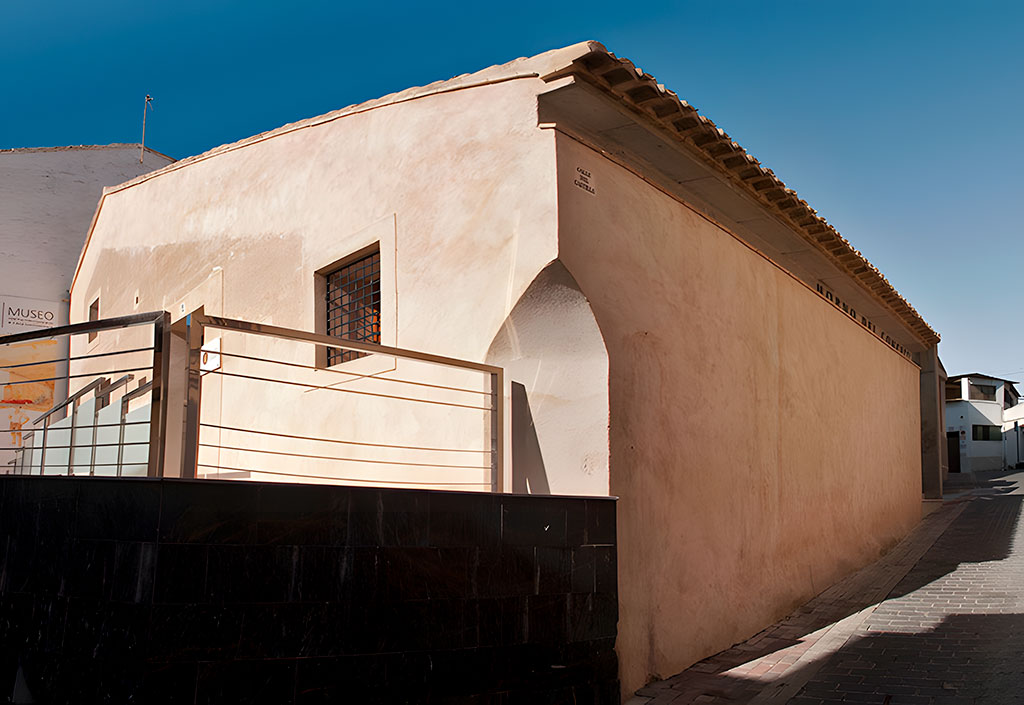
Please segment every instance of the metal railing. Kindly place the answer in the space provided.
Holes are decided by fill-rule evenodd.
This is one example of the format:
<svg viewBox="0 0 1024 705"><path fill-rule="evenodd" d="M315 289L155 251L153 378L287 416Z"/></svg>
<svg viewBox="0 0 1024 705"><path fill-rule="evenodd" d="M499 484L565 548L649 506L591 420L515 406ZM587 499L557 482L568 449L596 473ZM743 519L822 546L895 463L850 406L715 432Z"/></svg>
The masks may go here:
<svg viewBox="0 0 1024 705"><path fill-rule="evenodd" d="M21 412L24 422L5 432L11 441L0 446L0 472L53 475L136 475L376 485L502 492L504 486L503 375L501 368L437 355L262 324L206 315L198 311L171 326L167 312L142 314L0 337L0 390L34 389ZM358 357L328 353L333 350L358 352Z"/></svg>
<svg viewBox="0 0 1024 705"><path fill-rule="evenodd" d="M496 491L503 489L503 370L497 367L420 352L228 318L194 314L187 319L188 371L181 476L320 482ZM328 350L358 351L360 357L329 366L327 360L343 358Z"/></svg>
<svg viewBox="0 0 1024 705"><path fill-rule="evenodd" d="M167 396L165 388L169 375L169 315L162 311L37 330L0 337L0 402L6 413L9 429L0 431L6 442L0 443L0 472L23 474L105 475L138 474L163 475ZM130 411L130 402L148 396L148 403L138 403L141 409Z"/></svg>

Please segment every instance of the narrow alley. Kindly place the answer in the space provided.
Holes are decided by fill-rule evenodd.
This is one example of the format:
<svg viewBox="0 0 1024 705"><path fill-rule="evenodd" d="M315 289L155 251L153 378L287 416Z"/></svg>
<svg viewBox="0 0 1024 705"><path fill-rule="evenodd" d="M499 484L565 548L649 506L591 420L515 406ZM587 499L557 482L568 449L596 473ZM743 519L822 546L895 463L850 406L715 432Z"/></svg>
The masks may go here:
<svg viewBox="0 0 1024 705"><path fill-rule="evenodd" d="M685 705L689 703L738 703L812 705L849 702L888 705L995 703L1024 703L1024 542L1020 520L1024 473L980 473L975 487L951 488L942 507L926 517L913 533L879 561L836 584L786 618L743 643L703 661L677 675L643 688L629 705Z"/></svg>

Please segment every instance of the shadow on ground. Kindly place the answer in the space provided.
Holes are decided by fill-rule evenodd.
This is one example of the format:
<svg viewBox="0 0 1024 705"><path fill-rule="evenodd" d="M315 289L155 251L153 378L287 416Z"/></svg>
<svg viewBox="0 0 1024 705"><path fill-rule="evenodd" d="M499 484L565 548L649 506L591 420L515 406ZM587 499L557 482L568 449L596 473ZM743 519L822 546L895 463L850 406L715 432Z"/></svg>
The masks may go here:
<svg viewBox="0 0 1024 705"><path fill-rule="evenodd" d="M852 639L829 659L796 696L788 701L791 705L821 705L825 703L850 701L896 705L903 703L988 703L999 704L1024 702L1021 684L1024 680L1024 662L1020 658L1024 645L1024 613L953 614L944 618L936 628L907 633L874 633Z"/></svg>
<svg viewBox="0 0 1024 705"><path fill-rule="evenodd" d="M788 698L772 698L772 690L781 697L785 683L803 683L816 671L846 677L862 694L879 695L859 701L884 703L929 702L930 697L949 699L980 688L979 674L984 674L990 691L998 693L1007 677L1018 685L1023 682L1020 657L1011 665L999 659L1024 653L1024 614L949 614L933 629L924 627L905 633L884 633L852 639L837 652L816 661L786 666L784 680L772 674L739 675L729 672L755 660L801 644L804 638L870 606L875 602L852 594L849 600L836 601L832 610L810 610L807 604L780 623L722 653L698 663L678 675L638 691L639 695L655 698L652 704L666 702L682 705L702 696L697 702L762 703L787 702ZM958 569L961 565L1002 561L1010 557L1024 497L1020 490L1024 472L1008 471L977 477L978 489L970 503L885 599L894 600L910 595ZM915 687L930 688L928 697L908 692L905 686L893 690L891 678L905 678L909 672L905 655L922 656L922 648L926 653L919 680L936 681L944 671L960 673L964 677ZM793 700L794 704L828 701L801 694L806 700ZM861 661L872 665L856 667L857 674L841 673L855 669L851 664ZM867 670L877 670L879 681L869 680ZM865 659L864 654L882 654L872 663ZM1024 702L1024 693L1019 700L994 699L990 702ZM833 692L832 700L843 699ZM927 650L949 652L940 655Z"/></svg>

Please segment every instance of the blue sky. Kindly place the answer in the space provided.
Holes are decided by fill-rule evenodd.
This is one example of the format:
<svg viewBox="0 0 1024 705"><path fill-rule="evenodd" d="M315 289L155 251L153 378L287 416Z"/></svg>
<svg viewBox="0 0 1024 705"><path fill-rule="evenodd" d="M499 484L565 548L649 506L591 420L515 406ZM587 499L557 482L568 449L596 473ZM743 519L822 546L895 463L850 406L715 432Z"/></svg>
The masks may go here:
<svg viewBox="0 0 1024 705"><path fill-rule="evenodd" d="M0 5L0 148L139 141L142 101L147 92L156 98L147 129L147 144L177 159L290 122L396 91L586 39L598 39L616 54L630 58L717 123L800 194L874 263L944 338L939 351L949 373L980 371L1024 380L1024 323L1018 313L1024 230L1019 212L1024 202L1024 2L887 1L606 3L376 3L185 0L170 2L4 0Z"/></svg>

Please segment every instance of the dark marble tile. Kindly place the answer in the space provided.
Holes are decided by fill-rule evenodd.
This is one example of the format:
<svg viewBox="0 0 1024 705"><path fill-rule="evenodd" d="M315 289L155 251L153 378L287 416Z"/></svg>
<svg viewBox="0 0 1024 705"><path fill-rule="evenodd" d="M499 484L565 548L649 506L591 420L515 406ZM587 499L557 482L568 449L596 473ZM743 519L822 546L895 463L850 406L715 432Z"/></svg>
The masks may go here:
<svg viewBox="0 0 1024 705"><path fill-rule="evenodd" d="M560 644L566 641L568 630L568 595L535 595L527 597L527 643L552 644Z"/></svg>
<svg viewBox="0 0 1024 705"><path fill-rule="evenodd" d="M525 595L534 593L536 577L535 550L533 546L504 546L497 550L480 551L473 580L474 589L473 594L482 597L492 597L508 595Z"/></svg>
<svg viewBox="0 0 1024 705"><path fill-rule="evenodd" d="M98 659L122 660L141 659L148 648L147 633L149 618L149 606L137 605L82 598L73 598L69 601L61 650L66 654L86 654Z"/></svg>
<svg viewBox="0 0 1024 705"><path fill-rule="evenodd" d="M380 549L380 587L386 599L396 601L435 598L454 598L466 596L470 589L470 562L474 552L468 548L397 547L388 547Z"/></svg>
<svg viewBox="0 0 1024 705"><path fill-rule="evenodd" d="M58 654L62 652L69 606L69 599L65 597L41 596L36 596L32 604L31 619L31 627L27 635L26 643L30 650L40 653Z"/></svg>
<svg viewBox="0 0 1024 705"><path fill-rule="evenodd" d="M484 647L502 644L501 634L502 626L502 601L510 598L490 598L488 599L475 599L467 601L464 613L464 638L467 646Z"/></svg>
<svg viewBox="0 0 1024 705"><path fill-rule="evenodd" d="M25 644L29 642L29 635L35 624L33 617L33 609L34 597L27 593L11 593L0 596L0 648L23 648Z"/></svg>
<svg viewBox="0 0 1024 705"><path fill-rule="evenodd" d="M595 629L600 638L613 638L617 633L617 626L619 614L618 609L618 598L616 594L600 593L594 595L593 601L596 624Z"/></svg>
<svg viewBox="0 0 1024 705"><path fill-rule="evenodd" d="M536 568L537 572L536 591L541 594L562 593L568 593L571 588L572 566L572 552L569 548L545 547L536 548Z"/></svg>
<svg viewBox="0 0 1024 705"><path fill-rule="evenodd" d="M607 544L612 545L616 543L616 499L587 499L586 504L586 543L597 545Z"/></svg>
<svg viewBox="0 0 1024 705"><path fill-rule="evenodd" d="M154 605L151 609L149 632L149 658L154 661L170 662L175 661L217 660L234 658L240 644L243 607L237 606L192 605Z"/></svg>
<svg viewBox="0 0 1024 705"><path fill-rule="evenodd" d="M196 705L219 705L230 702L243 703L250 705L291 705L294 701L296 660L244 660L228 662L200 663L195 698Z"/></svg>
<svg viewBox="0 0 1024 705"><path fill-rule="evenodd" d="M159 532L161 542L174 543L214 543L251 544L257 541L258 498L260 486L256 483L240 482L219 482L204 480L164 480Z"/></svg>
<svg viewBox="0 0 1024 705"><path fill-rule="evenodd" d="M170 544L164 543L157 546L157 553L153 594L153 603L193 603L205 601L208 553L210 549L206 544Z"/></svg>
<svg viewBox="0 0 1024 705"><path fill-rule="evenodd" d="M431 492L429 496L429 529L428 544L432 546L464 546L483 547L494 546L500 544L501 528L501 508L500 499L494 496L449 492Z"/></svg>
<svg viewBox="0 0 1024 705"><path fill-rule="evenodd" d="M567 642L587 642L599 638L600 634L597 628L597 618L595 614L594 602L592 593L571 593L569 597L568 627Z"/></svg>
<svg viewBox="0 0 1024 705"><path fill-rule="evenodd" d="M113 574L109 599L116 602L127 602L141 604L150 604L152 600L156 571L157 543L119 542L115 543Z"/></svg>
<svg viewBox="0 0 1024 705"><path fill-rule="evenodd" d="M259 543L304 545L343 546L347 541L350 488L308 485L266 484L260 487L257 520L257 539Z"/></svg>
<svg viewBox="0 0 1024 705"><path fill-rule="evenodd" d="M587 544L587 507L586 500L579 499L565 500L566 516L566 542L568 546L577 546Z"/></svg>
<svg viewBox="0 0 1024 705"><path fill-rule="evenodd" d="M347 532L347 538L349 545L357 547L377 547L382 545L384 532L383 525L383 498L380 491L363 488L354 488L350 496Z"/></svg>
<svg viewBox="0 0 1024 705"><path fill-rule="evenodd" d="M532 497L510 496L503 499L502 506L502 543L506 545L559 546L566 546L566 521L567 513L564 501L551 497Z"/></svg>
<svg viewBox="0 0 1024 705"><path fill-rule="evenodd" d="M35 538L58 535L70 536L77 504L79 481L64 477L18 478L8 488L5 494L4 514L0 519L0 532L13 536Z"/></svg>
<svg viewBox="0 0 1024 705"><path fill-rule="evenodd" d="M304 659L298 661L295 692L295 705L337 705L343 703L368 703L383 702L378 698L380 685L386 682L386 665L383 659L372 656L337 656L328 658Z"/></svg>
<svg viewBox="0 0 1024 705"><path fill-rule="evenodd" d="M142 676L134 700L124 702L135 702L147 705L192 705L195 701L198 663L174 663L148 662L141 668ZM224 702L233 702L230 699Z"/></svg>
<svg viewBox="0 0 1024 705"><path fill-rule="evenodd" d="M291 600L298 593L297 582L299 575L299 548L294 546L237 545L210 546L207 563L206 600L211 603L242 603L283 602Z"/></svg>
<svg viewBox="0 0 1024 705"><path fill-rule="evenodd" d="M594 546L584 546L571 549L571 591L579 593L592 593L595 589L596 584L597 554Z"/></svg>
<svg viewBox="0 0 1024 705"><path fill-rule="evenodd" d="M355 553L356 549L345 547L321 546L300 546L299 551L299 569L297 599L306 602L341 602L351 595L354 578L353 574L356 564Z"/></svg>
<svg viewBox="0 0 1024 705"><path fill-rule="evenodd" d="M72 597L107 598L110 594L113 580L116 545L114 541L75 540L73 544L68 568L69 578L66 584L66 593Z"/></svg>
<svg viewBox="0 0 1024 705"><path fill-rule="evenodd" d="M49 595L61 595L65 593L71 572L71 564L73 556L73 544L70 532L46 531L38 534L35 538L21 537L14 540L8 548L8 555L5 567L4 590L11 592L26 592Z"/></svg>
<svg viewBox="0 0 1024 705"><path fill-rule="evenodd" d="M319 604L299 603L248 605L243 612L240 643L237 653L238 659L283 658L294 658L320 655L318 649L321 645L322 626L325 615L325 607Z"/></svg>
<svg viewBox="0 0 1024 705"><path fill-rule="evenodd" d="M428 492L389 489L380 491L381 511L381 546L398 546L423 547L428 545L430 504Z"/></svg>
<svg viewBox="0 0 1024 705"><path fill-rule="evenodd" d="M613 545L609 546L601 545L594 547L595 553L595 590L600 593L617 593L617 547Z"/></svg>
<svg viewBox="0 0 1024 705"><path fill-rule="evenodd" d="M135 479L127 482L121 479L94 478L80 481L75 528L75 536L79 539L100 539L130 541L156 541L160 514L160 499L162 486L159 481Z"/></svg>
<svg viewBox="0 0 1024 705"><path fill-rule="evenodd" d="M499 690L505 665L499 650L482 648L438 650L431 654L429 675L427 688L430 695L430 702L443 698L469 698L480 694Z"/></svg>

